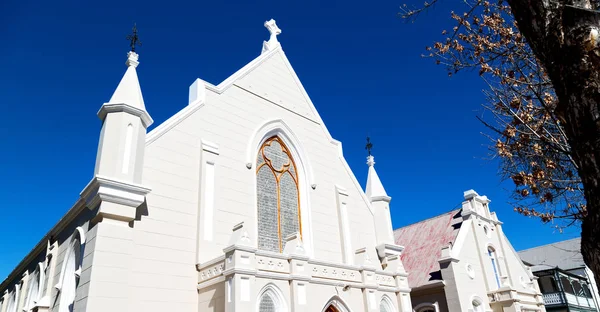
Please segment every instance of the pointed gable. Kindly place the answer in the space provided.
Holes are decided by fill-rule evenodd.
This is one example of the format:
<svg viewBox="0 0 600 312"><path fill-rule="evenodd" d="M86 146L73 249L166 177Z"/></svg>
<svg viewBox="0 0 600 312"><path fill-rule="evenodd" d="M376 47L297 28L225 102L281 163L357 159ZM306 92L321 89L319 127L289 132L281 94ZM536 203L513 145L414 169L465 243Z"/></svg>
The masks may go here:
<svg viewBox="0 0 600 312"><path fill-rule="evenodd" d="M459 231L462 218L460 214L461 210L459 209L404 227L394 230L394 237L395 243L405 247L401 257L402 262L409 275L408 279L410 288L416 288L427 284L436 280L441 280L440 266L438 261L441 257L442 248L454 243Z"/></svg>
<svg viewBox="0 0 600 312"><path fill-rule="evenodd" d="M320 118L316 117L316 112L305 90L288 60L285 54L281 48L277 48L259 65L242 77L236 80L233 84L245 90L265 99L274 104L282 107L314 121L320 122Z"/></svg>

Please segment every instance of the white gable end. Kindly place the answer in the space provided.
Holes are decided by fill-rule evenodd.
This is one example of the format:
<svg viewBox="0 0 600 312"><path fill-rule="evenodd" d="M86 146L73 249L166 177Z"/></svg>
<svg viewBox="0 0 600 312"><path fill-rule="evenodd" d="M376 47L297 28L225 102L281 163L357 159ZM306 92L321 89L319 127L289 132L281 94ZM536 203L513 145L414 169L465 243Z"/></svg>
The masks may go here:
<svg viewBox="0 0 600 312"><path fill-rule="evenodd" d="M307 96L305 96L305 92L293 69L290 65L284 53L281 49L277 49L273 54L258 67L247 75L234 82L234 85L265 99L274 104L294 112L299 115L317 122L321 122L320 118L316 115L311 103Z"/></svg>

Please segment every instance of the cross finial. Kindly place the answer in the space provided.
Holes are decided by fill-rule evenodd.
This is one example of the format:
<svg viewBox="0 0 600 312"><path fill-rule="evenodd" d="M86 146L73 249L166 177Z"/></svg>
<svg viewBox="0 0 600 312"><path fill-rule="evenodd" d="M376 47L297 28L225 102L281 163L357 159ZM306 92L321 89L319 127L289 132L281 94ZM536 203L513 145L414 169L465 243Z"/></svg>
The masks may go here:
<svg viewBox="0 0 600 312"><path fill-rule="evenodd" d="M365 148L367 150L368 154L368 156L371 156L371 150L373 146L373 145L370 141L370 137L367 136L366 141L367 139L367 142Z"/></svg>
<svg viewBox="0 0 600 312"><path fill-rule="evenodd" d="M137 30L136 23L134 23L134 25L132 29L132 34L129 35L125 38L130 41L130 44L131 52L135 52L135 49L136 45L139 46L143 45L139 39Z"/></svg>
<svg viewBox="0 0 600 312"><path fill-rule="evenodd" d="M273 19L270 20L265 22L264 25L269 31L270 33L270 37L269 42L277 42L277 35L281 34L282 31L281 30L277 25L275 20Z"/></svg>
<svg viewBox="0 0 600 312"><path fill-rule="evenodd" d="M277 25L275 20L271 18L271 20L265 22L264 25L269 31L270 33L270 37L268 43L266 40L263 44L263 49L262 53L264 53L273 49L280 45L277 38L277 35L281 34L281 30Z"/></svg>

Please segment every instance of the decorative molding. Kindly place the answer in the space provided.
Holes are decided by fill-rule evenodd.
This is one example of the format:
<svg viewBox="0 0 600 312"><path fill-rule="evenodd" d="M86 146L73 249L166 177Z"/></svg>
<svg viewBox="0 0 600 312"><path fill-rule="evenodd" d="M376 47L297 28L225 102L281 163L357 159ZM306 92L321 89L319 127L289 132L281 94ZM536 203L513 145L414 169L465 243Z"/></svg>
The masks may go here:
<svg viewBox="0 0 600 312"><path fill-rule="evenodd" d="M376 249L380 258L383 258L389 256L395 255L400 256L402 252L404 249L404 247L400 245L383 243L377 246L376 245Z"/></svg>
<svg viewBox="0 0 600 312"><path fill-rule="evenodd" d="M201 142L202 150L208 152L212 153L216 155L219 155L219 145L215 143L202 139Z"/></svg>
<svg viewBox="0 0 600 312"><path fill-rule="evenodd" d="M149 126L153 124L153 120L148 113L144 110L137 108L125 103L104 103L100 109L97 114L99 118L104 121L108 113L114 113L123 112L139 117L143 124L144 128L148 128Z"/></svg>
<svg viewBox="0 0 600 312"><path fill-rule="evenodd" d="M314 174L312 168L310 159L305 151L301 142L298 137L290 127L281 119L274 119L266 122L256 128L251 135L246 148L246 163L252 166L256 159L256 155L262 145L263 142L273 136L278 136L290 150L294 160L300 164L307 178L309 184L314 182Z"/></svg>
<svg viewBox="0 0 600 312"><path fill-rule="evenodd" d="M371 197L371 201L374 202L379 201L383 201L387 203L390 203L392 198L389 196L385 196L381 195L383 196L375 196Z"/></svg>
<svg viewBox="0 0 600 312"><path fill-rule="evenodd" d="M89 209L94 209L99 206L102 201L110 202L124 205L132 208L136 208L145 201L145 195L149 193L151 189L143 186L100 176L97 176L91 180L86 187L80 194L85 201ZM135 211L133 211L133 215L130 213L121 216L113 215L109 213L106 215L129 221L133 220L135 216Z"/></svg>
<svg viewBox="0 0 600 312"><path fill-rule="evenodd" d="M348 191L344 188L338 185L335 185L336 192L341 195L348 196Z"/></svg>

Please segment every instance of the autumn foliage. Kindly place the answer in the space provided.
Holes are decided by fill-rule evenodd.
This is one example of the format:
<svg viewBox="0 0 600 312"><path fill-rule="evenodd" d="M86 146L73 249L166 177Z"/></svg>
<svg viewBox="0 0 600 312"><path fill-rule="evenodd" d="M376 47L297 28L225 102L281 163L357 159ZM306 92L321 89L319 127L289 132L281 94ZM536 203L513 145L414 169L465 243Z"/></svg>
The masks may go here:
<svg viewBox="0 0 600 312"><path fill-rule="evenodd" d="M484 118L479 118L489 129L490 146L493 156L499 158L502 177L512 180L515 187L512 196L515 211L527 216L540 218L544 222L550 222L559 229L577 223L586 216L586 205L581 181L560 119L556 113L557 98L550 80L543 67L518 29L509 5L503 2L474 1L464 3L464 13L450 12L455 25L448 31L442 31L443 40L434 43L423 56L433 58L436 63L445 66L450 76L462 71L476 71L487 86L484 92L486 98ZM415 10L403 5L401 16L410 20L435 3L435 1Z"/></svg>

